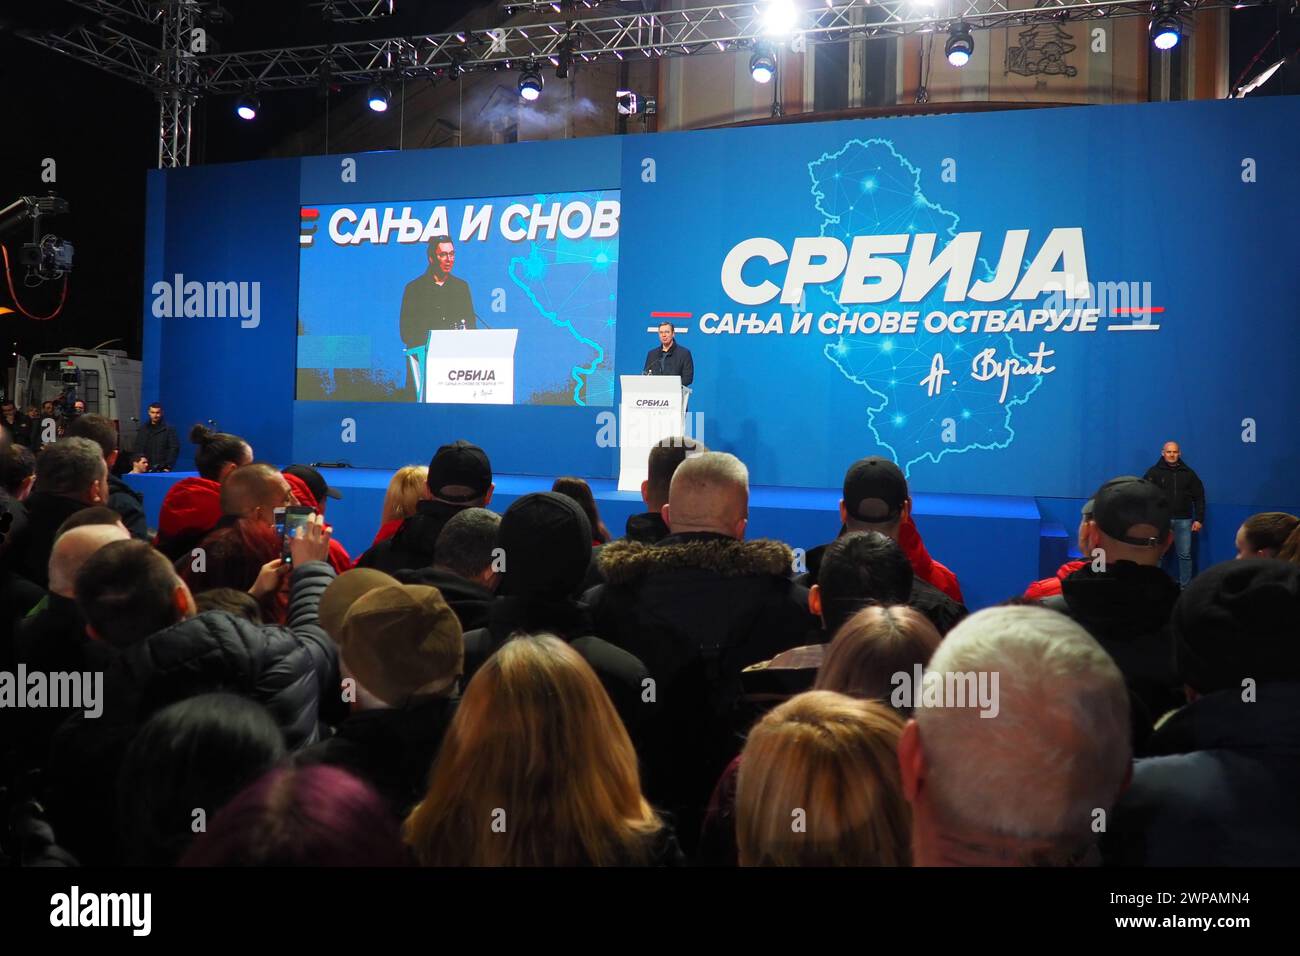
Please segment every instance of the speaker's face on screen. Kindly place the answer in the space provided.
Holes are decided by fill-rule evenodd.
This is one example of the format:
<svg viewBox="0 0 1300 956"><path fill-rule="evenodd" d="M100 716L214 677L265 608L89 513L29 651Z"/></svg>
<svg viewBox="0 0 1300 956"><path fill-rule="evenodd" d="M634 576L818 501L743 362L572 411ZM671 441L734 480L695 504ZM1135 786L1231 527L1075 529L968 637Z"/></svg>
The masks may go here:
<svg viewBox="0 0 1300 956"><path fill-rule="evenodd" d="M444 242L437 245L434 255L434 261L442 274L447 275L452 272L455 260L455 248L453 244L449 242Z"/></svg>
<svg viewBox="0 0 1300 956"><path fill-rule="evenodd" d="M659 327L658 334L662 347L668 347L672 341L674 336L674 328L670 325L666 324Z"/></svg>
<svg viewBox="0 0 1300 956"><path fill-rule="evenodd" d="M1174 443L1167 443L1162 450L1162 454L1166 462L1173 464L1177 463L1180 457L1180 449L1178 445Z"/></svg>

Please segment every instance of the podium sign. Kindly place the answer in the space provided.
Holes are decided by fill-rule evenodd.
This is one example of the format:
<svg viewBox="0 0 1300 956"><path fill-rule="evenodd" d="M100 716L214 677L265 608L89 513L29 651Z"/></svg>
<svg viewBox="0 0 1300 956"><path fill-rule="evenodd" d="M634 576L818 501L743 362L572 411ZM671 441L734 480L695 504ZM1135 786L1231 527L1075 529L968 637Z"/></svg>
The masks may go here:
<svg viewBox="0 0 1300 956"><path fill-rule="evenodd" d="M652 447L662 439L681 435L683 428L682 399L683 395L680 376L622 375L620 379L622 396L620 405L619 426L620 469L618 487L620 491L640 491L641 484L648 477L648 456Z"/></svg>
<svg viewBox="0 0 1300 956"><path fill-rule="evenodd" d="M430 330L425 361L425 385L420 399L426 403L478 404L514 404L514 356L518 329L479 329L475 330Z"/></svg>

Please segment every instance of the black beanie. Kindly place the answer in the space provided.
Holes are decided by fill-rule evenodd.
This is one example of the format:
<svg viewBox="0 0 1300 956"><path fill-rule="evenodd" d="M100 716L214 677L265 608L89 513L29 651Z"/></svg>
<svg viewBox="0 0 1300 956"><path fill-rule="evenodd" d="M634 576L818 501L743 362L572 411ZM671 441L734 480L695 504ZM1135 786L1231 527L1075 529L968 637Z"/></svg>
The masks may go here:
<svg viewBox="0 0 1300 956"><path fill-rule="evenodd" d="M1177 670L1181 681L1202 695L1229 688L1240 689L1245 678L1260 682L1300 680L1300 565L1272 558L1224 561L1195 577L1176 603L1171 619Z"/></svg>
<svg viewBox="0 0 1300 956"><path fill-rule="evenodd" d="M580 505L569 497L551 491L524 495L511 504L502 517L498 533L498 546L503 549L505 566L497 592L502 595L550 598L567 597L575 594L585 580L591 560L592 538L590 523Z"/></svg>

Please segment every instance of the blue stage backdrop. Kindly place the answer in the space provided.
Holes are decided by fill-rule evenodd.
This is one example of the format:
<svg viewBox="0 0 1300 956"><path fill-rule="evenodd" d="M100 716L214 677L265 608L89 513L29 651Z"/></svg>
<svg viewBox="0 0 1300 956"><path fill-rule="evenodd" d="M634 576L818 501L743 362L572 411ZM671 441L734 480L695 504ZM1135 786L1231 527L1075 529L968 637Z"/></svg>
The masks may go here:
<svg viewBox="0 0 1300 956"><path fill-rule="evenodd" d="M708 445L740 455L758 486L834 488L851 460L874 453L896 458L920 492L1085 499L1108 476L1142 471L1156 461L1162 441L1177 438L1217 504L1277 506L1295 502L1294 476L1300 469L1300 404L1285 397L1300 361L1300 275L1289 235L1300 209L1291 171L1300 145L1300 100L1273 97L1256 100L1064 109L815 124L273 161L151 173L146 290L146 401L160 395L178 424L208 419L250 437L260 458L340 461L378 469L427 460L436 444L463 435L484 444L501 473L614 477L618 451L598 442L619 374L638 373L660 313L669 313L696 362L693 427ZM533 400L568 405L432 406L325 395L325 401L294 401L296 372L370 363L396 383L403 372L398 324L403 286L426 268L421 241L373 248L321 249L332 212L373 213L382 235L384 209L423 232L440 205L458 242L466 208L491 204L490 239L460 242L456 268L473 286L475 314L576 330L539 364L533 352L521 356ZM565 202L574 196L618 199L617 241L598 270L590 238L565 251L541 236L514 238L526 217L502 223L506 205ZM545 291L570 252L599 289L587 298L583 276L557 276L564 294ZM220 315L212 315L213 283L240 283Z"/></svg>

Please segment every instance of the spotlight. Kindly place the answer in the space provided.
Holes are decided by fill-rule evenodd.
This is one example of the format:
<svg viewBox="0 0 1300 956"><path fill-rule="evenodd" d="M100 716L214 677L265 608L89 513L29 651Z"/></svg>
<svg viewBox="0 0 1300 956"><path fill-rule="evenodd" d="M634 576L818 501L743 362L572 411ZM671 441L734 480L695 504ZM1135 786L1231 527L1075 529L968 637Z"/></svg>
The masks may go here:
<svg viewBox="0 0 1300 956"><path fill-rule="evenodd" d="M257 114L260 109L260 99L254 94L250 93L242 96L236 101L235 108L235 112L238 117L246 121L250 121L256 118Z"/></svg>
<svg viewBox="0 0 1300 956"><path fill-rule="evenodd" d="M367 96L367 102L370 109L376 112L385 112L389 109L390 93L387 87L382 84L374 84L369 89Z"/></svg>
<svg viewBox="0 0 1300 956"><path fill-rule="evenodd" d="M763 13L763 30L766 35L776 37L783 37L792 33L796 26L801 12L794 0L768 0Z"/></svg>
<svg viewBox="0 0 1300 956"><path fill-rule="evenodd" d="M1154 18L1150 24L1150 35L1152 42L1156 48L1162 51L1168 51L1178 45L1182 36L1182 25L1178 17L1166 13Z"/></svg>
<svg viewBox="0 0 1300 956"><path fill-rule="evenodd" d="M951 66L960 68L966 65L973 53L974 47L973 36L968 26L963 22L959 22L951 27L949 36L945 46L945 54Z"/></svg>
<svg viewBox="0 0 1300 956"><path fill-rule="evenodd" d="M543 80L541 74L534 68L530 66L520 76L518 83L518 89L520 97L529 102L535 101L540 97L543 86Z"/></svg>
<svg viewBox="0 0 1300 956"><path fill-rule="evenodd" d="M752 77L756 82L765 84L771 81L776 72L776 63L773 56L765 50L759 50L752 55L749 64Z"/></svg>
<svg viewBox="0 0 1300 956"><path fill-rule="evenodd" d="M616 93L617 113L621 115L637 115L639 106L637 94L629 90L618 90Z"/></svg>

